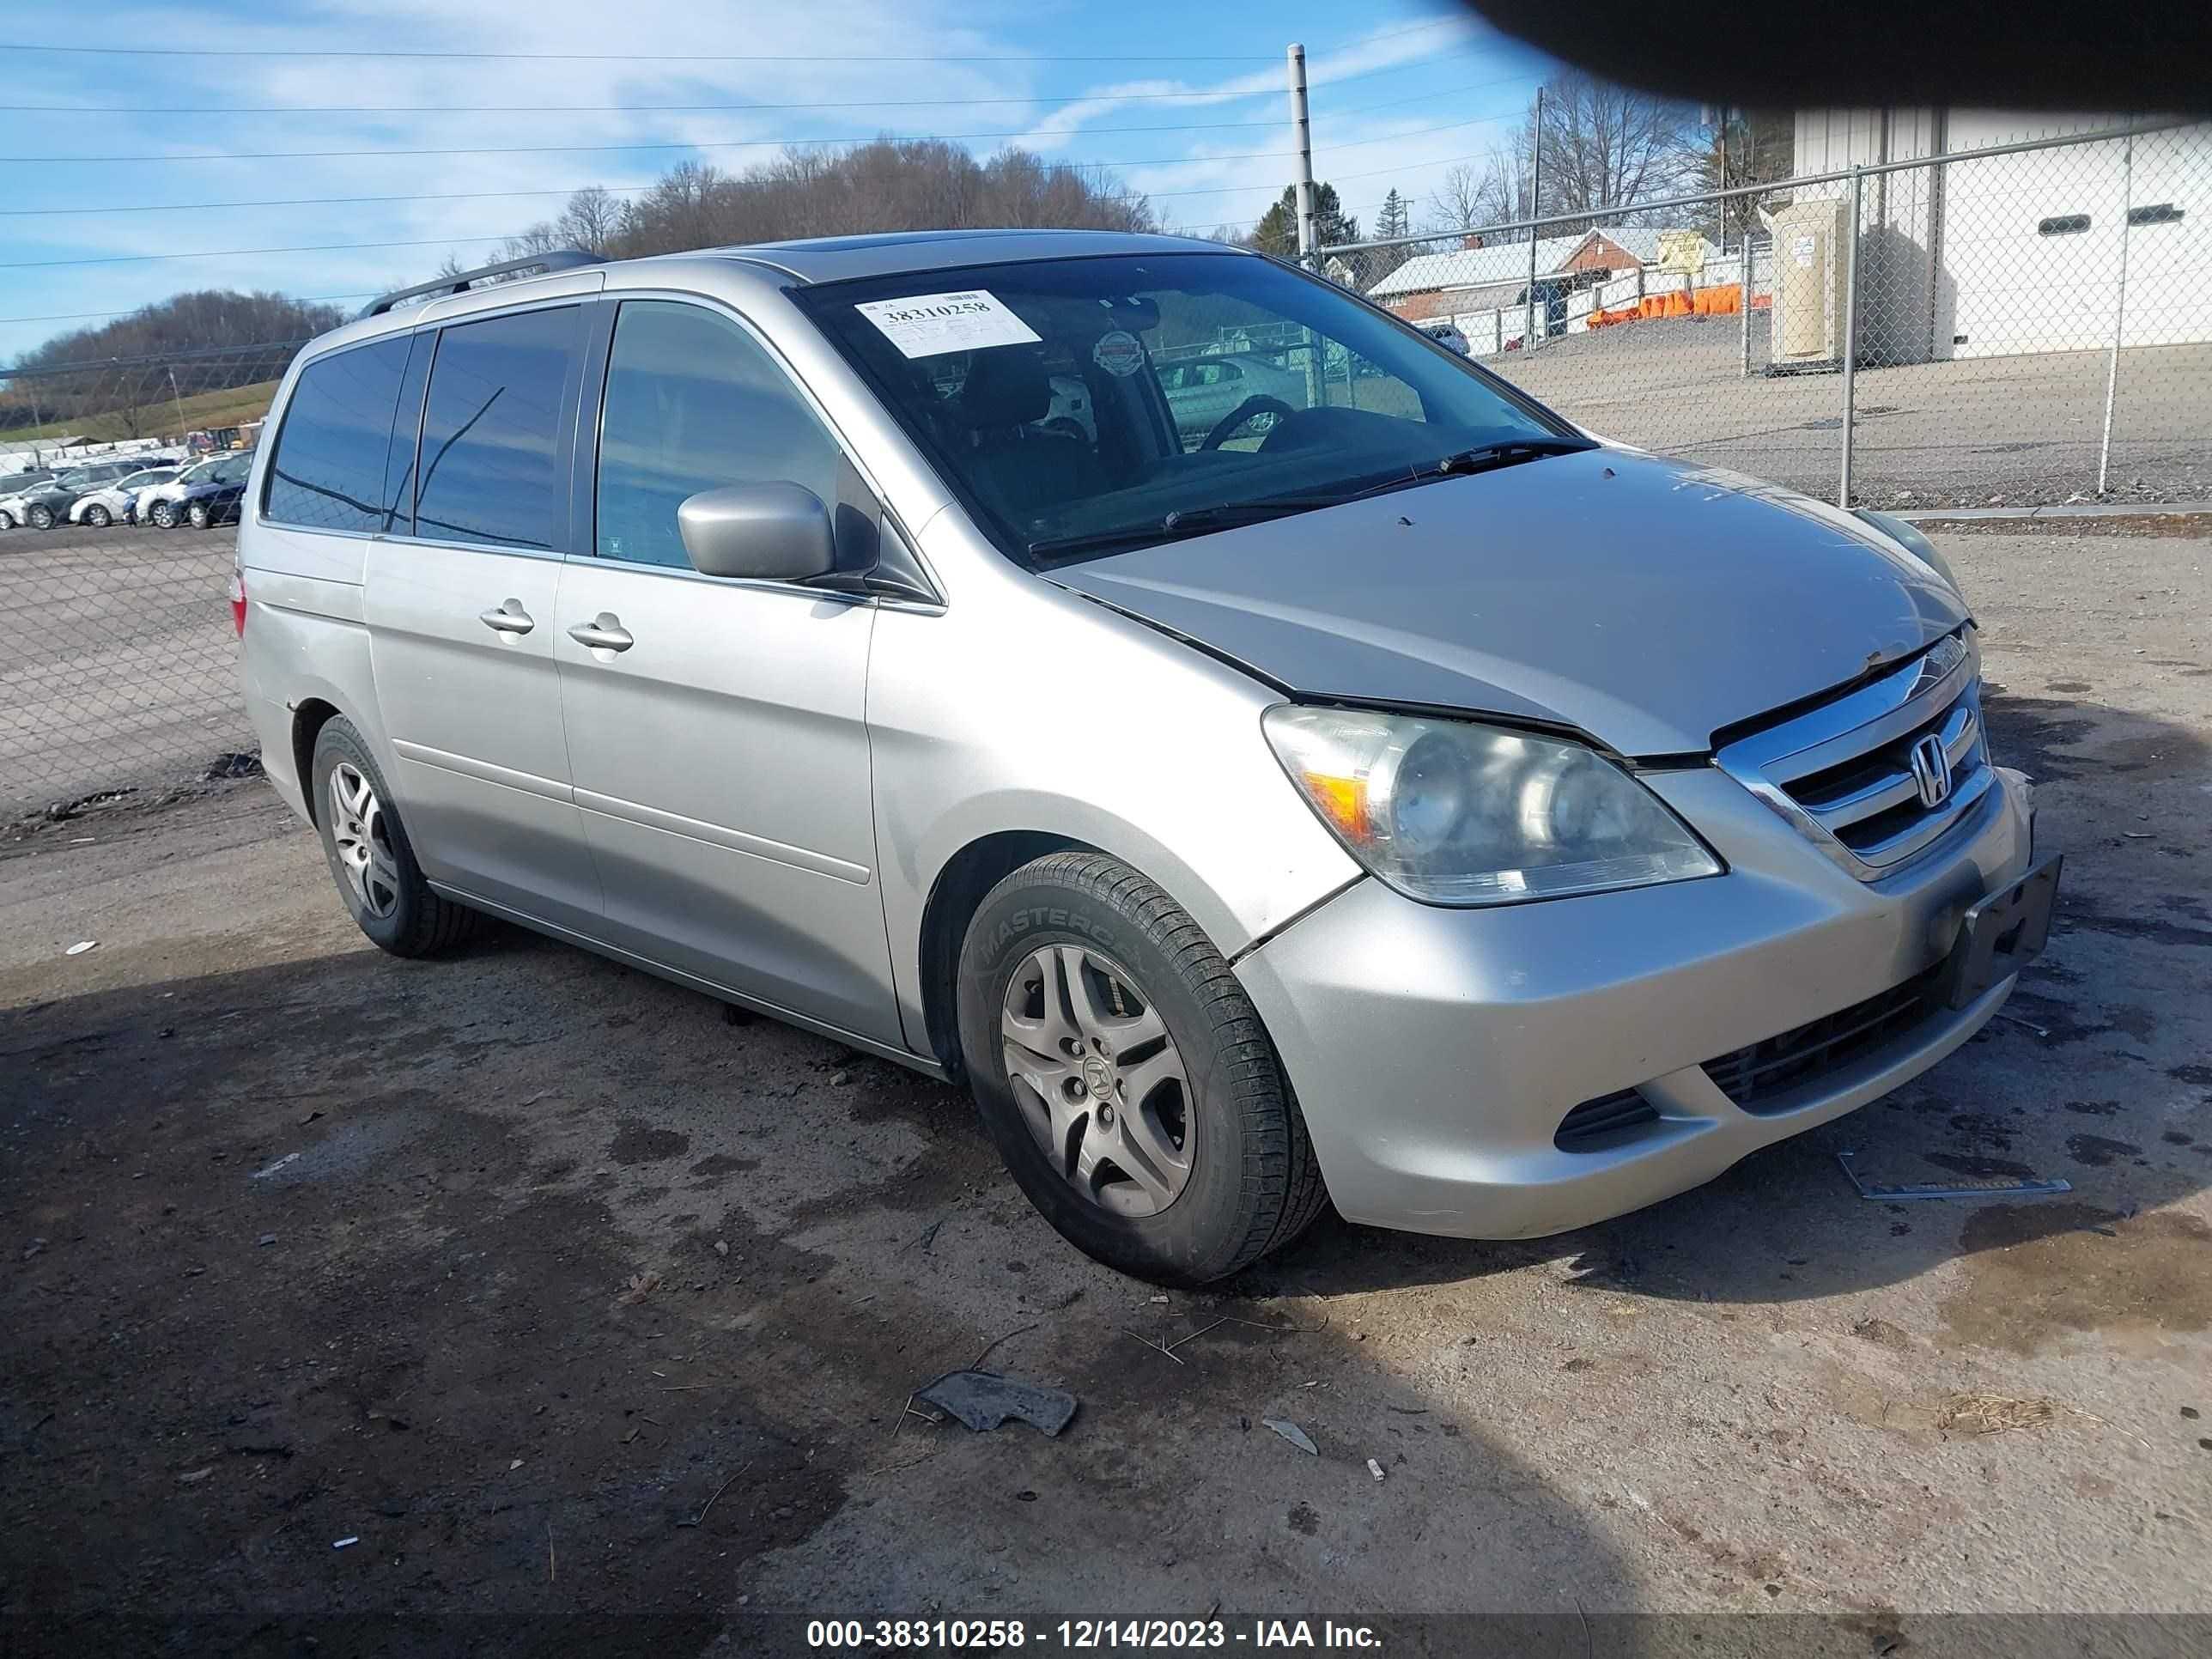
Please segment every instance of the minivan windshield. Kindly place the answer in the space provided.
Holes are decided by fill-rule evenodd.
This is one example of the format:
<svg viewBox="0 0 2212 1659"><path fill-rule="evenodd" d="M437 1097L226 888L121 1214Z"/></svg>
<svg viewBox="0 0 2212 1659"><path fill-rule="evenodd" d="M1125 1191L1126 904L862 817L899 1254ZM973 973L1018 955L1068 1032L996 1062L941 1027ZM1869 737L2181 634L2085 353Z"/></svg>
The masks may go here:
<svg viewBox="0 0 2212 1659"><path fill-rule="evenodd" d="M1361 303L1340 288L1264 258L1224 252L1114 255L929 270L803 288L792 296L869 383L1005 552L1038 568L1337 504L1356 496L1594 446L1569 426L1447 349Z"/></svg>

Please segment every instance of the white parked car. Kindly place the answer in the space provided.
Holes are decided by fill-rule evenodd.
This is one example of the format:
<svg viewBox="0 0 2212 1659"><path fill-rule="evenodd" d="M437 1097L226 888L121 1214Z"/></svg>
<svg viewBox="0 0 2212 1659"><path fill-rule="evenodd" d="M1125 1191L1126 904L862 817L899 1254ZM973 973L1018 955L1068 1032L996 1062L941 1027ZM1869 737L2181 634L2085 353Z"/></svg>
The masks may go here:
<svg viewBox="0 0 2212 1659"><path fill-rule="evenodd" d="M137 501L143 493L176 479L180 470L173 465L143 469L78 499L69 509L69 521L101 528L118 521L136 522Z"/></svg>
<svg viewBox="0 0 2212 1659"><path fill-rule="evenodd" d="M167 529L186 522L190 502L199 497L211 496L227 486L245 482L253 460L251 450L219 453L193 465L167 482L140 490L135 506L137 520Z"/></svg>

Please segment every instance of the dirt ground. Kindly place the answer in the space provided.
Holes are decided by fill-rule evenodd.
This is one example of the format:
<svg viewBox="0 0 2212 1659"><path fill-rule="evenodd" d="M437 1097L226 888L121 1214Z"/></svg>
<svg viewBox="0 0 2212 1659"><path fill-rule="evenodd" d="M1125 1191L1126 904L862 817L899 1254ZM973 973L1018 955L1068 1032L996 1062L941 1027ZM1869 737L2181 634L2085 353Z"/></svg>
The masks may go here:
<svg viewBox="0 0 2212 1659"><path fill-rule="evenodd" d="M1489 1613L1525 1623L1400 1626L1393 1651L1556 1653L2204 1651L2212 1627L2212 665L2207 540L1954 532L1943 543L1982 607L1996 753L2042 780L2041 835L2069 858L2050 953L1984 1036L1894 1097L1747 1161L1708 1188L1613 1224L1528 1244L1443 1242L1322 1223L1293 1249L1212 1293L1164 1295L1088 1264L1027 1209L955 1091L519 931L438 963L382 958L345 921L313 841L256 781L221 783L166 810L94 811L0 844L0 1639L9 1653L793 1651L805 1617L1218 1616L1240 1638L1254 1620ZM1081 1410L1058 1440L1014 1424L988 1436L902 1413L913 1389L986 1357L994 1369L1073 1390ZM2063 1176L2064 1198L1902 1203L1861 1200L1838 1164L1848 1149L1868 1181ZM1298 1424L1311 1456L1263 1425Z"/></svg>

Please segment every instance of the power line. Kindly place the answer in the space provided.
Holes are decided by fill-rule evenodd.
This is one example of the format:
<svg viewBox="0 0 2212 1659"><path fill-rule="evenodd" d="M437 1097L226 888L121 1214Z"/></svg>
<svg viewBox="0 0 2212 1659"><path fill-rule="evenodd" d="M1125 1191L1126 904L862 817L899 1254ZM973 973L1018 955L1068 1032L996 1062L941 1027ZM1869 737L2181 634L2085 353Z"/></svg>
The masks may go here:
<svg viewBox="0 0 2212 1659"><path fill-rule="evenodd" d="M701 149L793 148L804 145L977 142L990 139L1032 137L1036 130L1031 129L962 134L887 134L717 141L678 141L635 143L400 149L285 152L233 152L158 155L53 156L0 156L0 165L48 165L70 162L138 164L163 161L320 159L592 153ZM1269 151L1228 154L1201 157L1069 161L1069 165L1093 167L1148 167L1195 164L1227 160L1264 159L1290 152ZM1403 139L1504 118L1488 116L1329 147L1337 149ZM1203 131L1215 125L1273 125L1277 123L1097 129L1098 133ZM1093 136L1089 132L1069 132L1068 137Z"/></svg>
<svg viewBox="0 0 2212 1659"><path fill-rule="evenodd" d="M260 160L397 158L443 156L792 148L805 145L975 141L1031 137L1035 129L964 134L854 135L720 141L677 141L632 143L435 148L82 156L0 156L0 165L40 165ZM1188 131L1200 127L1113 128L1116 131ZM1165 163L1103 161L1083 163L1096 166L1154 165ZM1283 152L1260 152L1255 156Z"/></svg>
<svg viewBox="0 0 2212 1659"><path fill-rule="evenodd" d="M1092 55L1015 54L763 54L539 52L356 49L253 48L213 49L168 45L152 47L102 46L24 43L9 46L10 54L35 52L84 56L156 56L165 58L312 58L502 61L735 63L1107 63L1276 62L1273 54L1096 54Z"/></svg>
<svg viewBox="0 0 2212 1659"><path fill-rule="evenodd" d="M0 217L108 216L179 211L207 212L252 209L377 204L398 202L458 201L529 198L573 195L581 190L597 188L612 194L638 193L655 187L652 185L610 185L594 183L571 186L504 191L447 192L412 192L376 195L122 205L84 205L0 210ZM1333 122L1356 116L1455 95L1526 78L1516 75L1325 114L1322 118ZM1277 125L1277 122L1218 125L1224 128ZM1079 136L1139 129L1085 129ZM875 140L855 138L846 142L863 144ZM1170 165L1173 161L1128 165Z"/></svg>
<svg viewBox="0 0 2212 1659"><path fill-rule="evenodd" d="M134 315L162 302L149 301L144 305L120 310L73 313L57 313L26 317L0 318L0 326L61 321L89 320ZM294 298L292 303L305 305L378 297L384 289ZM10 371L0 368L0 379L8 378Z"/></svg>
<svg viewBox="0 0 2212 1659"><path fill-rule="evenodd" d="M1097 100L1119 103L1178 100L1242 101L1280 96L1279 87L1238 92L1213 89L1167 93L1078 92L1013 97L901 100L864 100L822 102L671 105L334 106L195 106L0 105L0 112L99 116L166 115L228 116L252 115L559 113L738 113L830 110L1055 105ZM1328 114L1336 118L1532 78L1518 73ZM1408 66L1399 64L1313 83L1316 90L1391 72L1402 73ZM1279 121L1218 124L1224 125L1273 125Z"/></svg>
<svg viewBox="0 0 2212 1659"><path fill-rule="evenodd" d="M1459 161L1481 159L1476 153L1458 155L1401 162L1395 166L1357 173L1335 173L1328 179L1317 182L1332 184L1414 169L1445 166ZM1280 186L1265 183L1166 191L1143 191L1148 200L1170 199L1200 195L1212 195L1255 190L1279 190Z"/></svg>

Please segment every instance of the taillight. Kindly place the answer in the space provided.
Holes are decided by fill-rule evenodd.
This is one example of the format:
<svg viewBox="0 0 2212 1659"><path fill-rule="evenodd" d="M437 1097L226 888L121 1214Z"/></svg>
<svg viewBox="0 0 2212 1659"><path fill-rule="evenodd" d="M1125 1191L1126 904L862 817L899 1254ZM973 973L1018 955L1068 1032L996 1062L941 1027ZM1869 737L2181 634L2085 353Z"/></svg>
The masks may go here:
<svg viewBox="0 0 2212 1659"><path fill-rule="evenodd" d="M242 570L234 570L229 595L235 633L242 640L246 621L246 599Z"/></svg>

